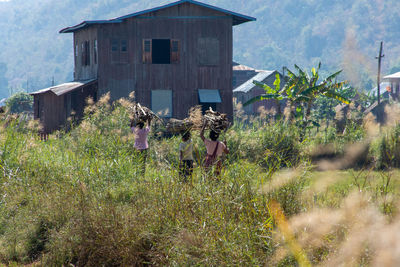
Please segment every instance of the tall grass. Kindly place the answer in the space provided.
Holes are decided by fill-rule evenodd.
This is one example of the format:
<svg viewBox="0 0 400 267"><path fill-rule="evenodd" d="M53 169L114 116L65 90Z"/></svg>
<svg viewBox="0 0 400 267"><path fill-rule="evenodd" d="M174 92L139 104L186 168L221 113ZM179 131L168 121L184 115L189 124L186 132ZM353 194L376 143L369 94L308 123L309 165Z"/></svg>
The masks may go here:
<svg viewBox="0 0 400 267"><path fill-rule="evenodd" d="M347 214L362 212L375 215L380 221L373 226L384 231L397 228L388 218L395 220L398 183L398 172L368 172L368 183L363 181L364 173L346 171L330 179L328 172L315 172L307 154L315 143L311 135L300 144L298 128L284 123L265 123L259 118L245 124L238 123L220 137L226 139L231 152L225 160L221 178L212 178L205 174L199 166L205 153L205 148L197 134L193 134L197 165L193 177L187 182L181 181L177 169L179 136L161 139L154 136L150 141L150 151L145 175L141 174L141 161L133 149L134 140L129 128L128 101L124 100L110 105L106 98L99 102L88 106L84 120L67 132L58 132L50 136L48 141L41 141L32 128L22 121L14 120L1 127L0 139L0 261L5 264L34 264L46 266L59 266L71 264L78 266L183 265L294 265L296 261L320 264L336 259L335 263L345 263L349 258L338 253L349 244L345 237L353 237L357 215L353 219L345 220ZM355 262L374 262L375 258L364 249L357 247ZM363 206L346 206L350 198L364 204L366 199L350 194L354 190L373 197ZM292 246L280 237L287 235L282 229L289 229L293 235ZM286 220L278 220L274 203L279 203L280 213ZM369 245L375 252L381 253L382 245ZM320 230L317 226L322 222L330 224ZM366 220L361 229L370 229ZM289 228L282 227L283 222Z"/></svg>

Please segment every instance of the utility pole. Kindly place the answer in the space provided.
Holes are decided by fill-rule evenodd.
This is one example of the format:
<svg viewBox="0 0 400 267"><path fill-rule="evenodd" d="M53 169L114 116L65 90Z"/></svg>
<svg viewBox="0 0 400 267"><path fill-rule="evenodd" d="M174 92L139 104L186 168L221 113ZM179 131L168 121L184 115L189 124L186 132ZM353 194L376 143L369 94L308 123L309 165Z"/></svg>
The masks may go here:
<svg viewBox="0 0 400 267"><path fill-rule="evenodd" d="M55 84L54 80L54 76L52 76L52 84L50 85L54 86Z"/></svg>
<svg viewBox="0 0 400 267"><path fill-rule="evenodd" d="M383 46L383 41L381 41L380 45L379 56L375 58L378 59L378 67L377 84L377 92L378 102L378 106L380 103L380 81L381 65L381 59L385 56L382 54Z"/></svg>

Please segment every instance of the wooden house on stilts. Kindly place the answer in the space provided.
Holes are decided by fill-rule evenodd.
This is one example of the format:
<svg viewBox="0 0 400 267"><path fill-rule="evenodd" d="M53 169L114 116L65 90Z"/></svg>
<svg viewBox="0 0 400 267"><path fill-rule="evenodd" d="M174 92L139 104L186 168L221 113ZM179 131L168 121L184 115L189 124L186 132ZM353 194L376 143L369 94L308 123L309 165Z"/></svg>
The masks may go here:
<svg viewBox="0 0 400 267"><path fill-rule="evenodd" d="M82 115L85 98L91 96L94 100L110 91L111 100L127 97L134 90L135 100L166 117L185 118L190 107L201 104L205 110L210 106L221 112L227 113L230 118L233 112L232 101L232 27L256 19L251 17L192 0L180 0L166 5L108 20L84 21L77 25L63 29L59 33L74 33L74 81L45 89L32 93L34 97L35 118L40 119L47 132L59 129L74 110L77 115Z"/></svg>

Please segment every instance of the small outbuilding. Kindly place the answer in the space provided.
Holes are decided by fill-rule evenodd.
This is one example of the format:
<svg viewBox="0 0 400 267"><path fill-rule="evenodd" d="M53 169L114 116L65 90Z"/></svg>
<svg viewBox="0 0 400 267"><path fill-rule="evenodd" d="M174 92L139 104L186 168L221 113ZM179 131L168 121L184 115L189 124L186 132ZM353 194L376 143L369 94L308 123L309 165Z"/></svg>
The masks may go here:
<svg viewBox="0 0 400 267"><path fill-rule="evenodd" d="M92 79L88 80L70 82L47 88L41 90L33 93L34 101L33 109L34 113L34 118L40 120L43 126L43 132L48 133L60 129L71 115L77 118L81 118L83 115L85 105L88 97L92 98L95 102L97 99L97 79Z"/></svg>
<svg viewBox="0 0 400 267"><path fill-rule="evenodd" d="M234 89L238 87L249 80L250 79L257 75L262 70L258 70L254 68L235 62L233 62L233 67L232 65L233 73L233 81L232 81Z"/></svg>
<svg viewBox="0 0 400 267"><path fill-rule="evenodd" d="M383 77L383 81L387 83L388 83L383 89L381 85L381 94L387 92L394 100L399 101L400 91L400 72L396 72L398 73L391 74Z"/></svg>
<svg viewBox="0 0 400 267"><path fill-rule="evenodd" d="M285 85L284 84L282 76L278 71L274 70L275 71L259 70L256 75L234 89L233 92L234 102L243 104L252 98L260 95L265 94L264 89L254 84L253 81L261 82L268 85L272 87L278 73L281 80L281 86ZM265 110L276 109L277 107L274 100L262 100L264 101L259 101L252 104L248 105L243 108L246 114L250 115L255 114L259 111L260 107L264 107Z"/></svg>

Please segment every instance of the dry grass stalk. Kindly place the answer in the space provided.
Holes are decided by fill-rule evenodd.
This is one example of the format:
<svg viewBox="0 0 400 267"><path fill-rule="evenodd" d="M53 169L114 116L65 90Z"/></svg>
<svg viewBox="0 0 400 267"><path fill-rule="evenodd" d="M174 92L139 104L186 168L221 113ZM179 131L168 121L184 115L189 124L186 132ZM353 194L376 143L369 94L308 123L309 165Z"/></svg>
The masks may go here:
<svg viewBox="0 0 400 267"><path fill-rule="evenodd" d="M375 137L379 135L380 126L376 121L375 116L370 112L364 117L363 122L363 126L366 131L368 136L371 137Z"/></svg>
<svg viewBox="0 0 400 267"><path fill-rule="evenodd" d="M243 108L243 104L240 102L238 103L234 106L234 115L236 118L243 119L245 117L245 113Z"/></svg>
<svg viewBox="0 0 400 267"><path fill-rule="evenodd" d="M398 125L400 121L400 106L397 104L393 104L391 105L386 105L384 109L384 110L386 114L386 126L393 127Z"/></svg>
<svg viewBox="0 0 400 267"><path fill-rule="evenodd" d="M189 120L193 123L193 127L192 129L200 130L203 123L203 118L202 109L200 105L196 105L198 106L192 107L190 108L189 113Z"/></svg>
<svg viewBox="0 0 400 267"><path fill-rule="evenodd" d="M257 112L259 113L259 117L261 120L265 120L269 114L275 115L271 113L273 113L272 109L266 110L264 106L260 106L259 108L258 106Z"/></svg>
<svg viewBox="0 0 400 267"><path fill-rule="evenodd" d="M290 226L289 225L278 202L272 201L270 204L270 209L275 220L278 228L291 252L292 252L300 266L306 267L311 265L306 255L297 241Z"/></svg>
<svg viewBox="0 0 400 267"><path fill-rule="evenodd" d="M344 118L343 105L337 105L335 108L335 120L340 121Z"/></svg>
<svg viewBox="0 0 400 267"><path fill-rule="evenodd" d="M291 106L288 102L287 105L285 107L283 112L286 123L287 122L291 120L292 107Z"/></svg>
<svg viewBox="0 0 400 267"><path fill-rule="evenodd" d="M394 218L392 223L380 212L376 206L372 204L370 196L356 192L349 195L343 202L340 208L334 209L322 208L324 209L317 209L297 215L291 218L288 223L287 229L294 234L299 247L301 247L307 251L308 255L313 255L313 251L317 251L322 248L326 250L325 257L313 262L318 263L322 266L357 266L362 262L372 266L399 266L400 262L400 224L398 219ZM278 250L280 255L276 258L282 259L282 250ZM286 241L287 237L282 233ZM290 249L293 254L295 252Z"/></svg>
<svg viewBox="0 0 400 267"><path fill-rule="evenodd" d="M303 171L301 168L296 168L294 169L285 169L275 173L272 177L271 181L265 185L263 186L262 191L263 193L267 194L275 190L288 184L302 175Z"/></svg>
<svg viewBox="0 0 400 267"><path fill-rule="evenodd" d="M314 183L307 189L302 193L302 196L306 199L311 199L316 195L320 193L325 193L327 189L331 186L344 180L348 179L348 176L340 172L336 171L329 171L325 172L314 172L315 177L316 179Z"/></svg>
<svg viewBox="0 0 400 267"><path fill-rule="evenodd" d="M369 147L369 143L356 143L347 146L343 157L339 157L332 159L323 159L317 162L317 169L321 171L336 170L346 169L352 167L356 167L363 162L367 162L367 158Z"/></svg>
<svg viewBox="0 0 400 267"><path fill-rule="evenodd" d="M133 91L129 94L129 98L132 100L136 99L135 98L135 91Z"/></svg>

